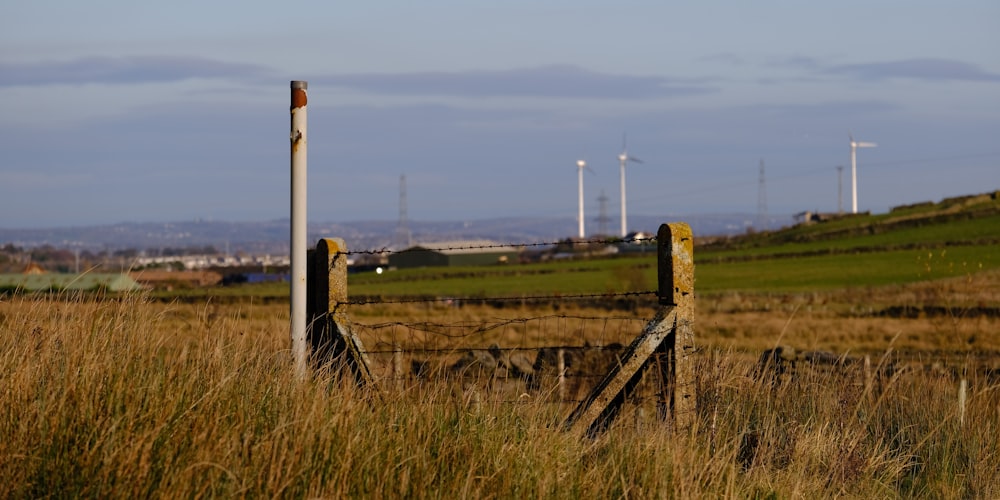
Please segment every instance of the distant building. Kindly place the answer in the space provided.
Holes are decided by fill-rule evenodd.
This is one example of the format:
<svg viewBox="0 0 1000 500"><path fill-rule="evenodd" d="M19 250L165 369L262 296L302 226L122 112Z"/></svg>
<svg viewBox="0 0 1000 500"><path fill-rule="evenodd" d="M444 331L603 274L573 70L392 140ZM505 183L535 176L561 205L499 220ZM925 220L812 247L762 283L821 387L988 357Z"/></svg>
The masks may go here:
<svg viewBox="0 0 1000 500"><path fill-rule="evenodd" d="M266 273L260 272L258 273L246 273L245 276L246 283L254 284L257 283L275 283L290 282L290 273Z"/></svg>
<svg viewBox="0 0 1000 500"><path fill-rule="evenodd" d="M467 266L501 264L516 261L519 255L519 250L512 246L500 245L494 242L482 240L456 241L419 244L389 255L388 261L389 267L402 268L408 268L442 266Z"/></svg>
<svg viewBox="0 0 1000 500"><path fill-rule="evenodd" d="M142 270L129 273L130 277L146 288L172 290L176 288L193 288L219 285L222 281L222 274L212 271L175 271L153 270Z"/></svg>
<svg viewBox="0 0 1000 500"><path fill-rule="evenodd" d="M634 253L657 252L657 247L656 234L638 231L632 232L626 235L621 242L616 245L616 250L621 253Z"/></svg>
<svg viewBox="0 0 1000 500"><path fill-rule="evenodd" d="M861 213L826 213L820 212L804 211L793 216L794 220L796 224L809 224L829 221L837 219L870 215L870 211L866 211Z"/></svg>

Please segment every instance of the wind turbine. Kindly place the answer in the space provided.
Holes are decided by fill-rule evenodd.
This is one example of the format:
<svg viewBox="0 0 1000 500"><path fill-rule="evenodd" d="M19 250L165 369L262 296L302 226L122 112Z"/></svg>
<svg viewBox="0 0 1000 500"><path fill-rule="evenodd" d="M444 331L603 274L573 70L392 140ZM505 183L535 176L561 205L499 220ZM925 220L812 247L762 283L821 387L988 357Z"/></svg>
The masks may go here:
<svg viewBox="0 0 1000 500"><path fill-rule="evenodd" d="M580 239L585 238L584 219L584 201L583 178L583 173L584 169L590 170L593 174L593 170L589 168L584 160L577 160L578 174L578 234Z"/></svg>
<svg viewBox="0 0 1000 500"><path fill-rule="evenodd" d="M855 141L852 134L849 131L849 136L851 152L851 164L852 186L852 213L858 213L857 198L857 182L856 159L856 153L858 148L875 147L878 145L872 142L861 142Z"/></svg>
<svg viewBox="0 0 1000 500"><path fill-rule="evenodd" d="M639 159L628 155L627 150L627 144L626 137L623 133L623 146L622 153L618 157L620 164L620 187L621 209L621 238L627 236L626 190L625 171L626 163L630 161L637 163L644 163Z"/></svg>

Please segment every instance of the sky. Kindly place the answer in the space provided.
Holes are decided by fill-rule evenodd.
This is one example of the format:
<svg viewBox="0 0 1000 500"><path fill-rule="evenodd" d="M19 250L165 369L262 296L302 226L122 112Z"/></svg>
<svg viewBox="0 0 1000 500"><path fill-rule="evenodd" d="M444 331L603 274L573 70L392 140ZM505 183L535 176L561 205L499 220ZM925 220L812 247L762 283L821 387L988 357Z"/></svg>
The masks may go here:
<svg viewBox="0 0 1000 500"><path fill-rule="evenodd" d="M643 161L626 166L627 212L681 221L684 214L832 211L851 208L850 135L878 146L857 151L858 210L882 213L894 206L1000 189L1000 2L995 0L935 1L724 1L691 2L562 0L329 2L199 1L54 1L6 2L0 9L0 229L190 220L254 221L287 218L290 210L289 81L308 81L308 216L310 221L398 220L401 212L401 176L405 176L405 212L411 221L446 221L517 217L577 217L577 160L585 160L584 202L589 233L600 213L617 222L620 211L618 155L624 150Z"/></svg>

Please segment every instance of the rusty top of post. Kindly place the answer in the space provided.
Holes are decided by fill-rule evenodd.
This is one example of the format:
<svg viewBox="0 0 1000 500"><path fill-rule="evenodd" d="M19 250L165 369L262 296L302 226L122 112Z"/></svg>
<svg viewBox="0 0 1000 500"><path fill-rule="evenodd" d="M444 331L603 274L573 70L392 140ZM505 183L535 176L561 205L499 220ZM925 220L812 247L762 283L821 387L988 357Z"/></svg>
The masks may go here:
<svg viewBox="0 0 1000 500"><path fill-rule="evenodd" d="M308 82L304 81L291 81L290 88L291 86L291 107L292 109L304 107L307 105L307 96L306 91L308 87Z"/></svg>

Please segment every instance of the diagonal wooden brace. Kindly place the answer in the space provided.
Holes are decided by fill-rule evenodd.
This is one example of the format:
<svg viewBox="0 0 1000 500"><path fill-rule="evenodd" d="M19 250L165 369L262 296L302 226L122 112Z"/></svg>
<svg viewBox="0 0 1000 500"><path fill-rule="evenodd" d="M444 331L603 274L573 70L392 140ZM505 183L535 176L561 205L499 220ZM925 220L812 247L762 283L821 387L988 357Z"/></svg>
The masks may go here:
<svg viewBox="0 0 1000 500"><path fill-rule="evenodd" d="M664 307L659 309L655 318L649 322L641 334L635 338L625 350L620 362L612 367L608 373L570 415L565 424L568 429L583 432L592 437L604 431L618 415L621 406L641 379L643 370L647 367L652 356L674 331L673 326L677 314L672 307Z"/></svg>
<svg viewBox="0 0 1000 500"><path fill-rule="evenodd" d="M593 437L607 428L618 414L622 405L641 379L644 370L660 357L661 395L659 412L664 418L672 417L677 428L685 429L691 426L696 404L692 355L694 351L694 282L693 239L690 227L684 223L661 224L658 233L658 291L660 307L654 317L623 353L623 357L569 416L563 426L570 430Z"/></svg>

